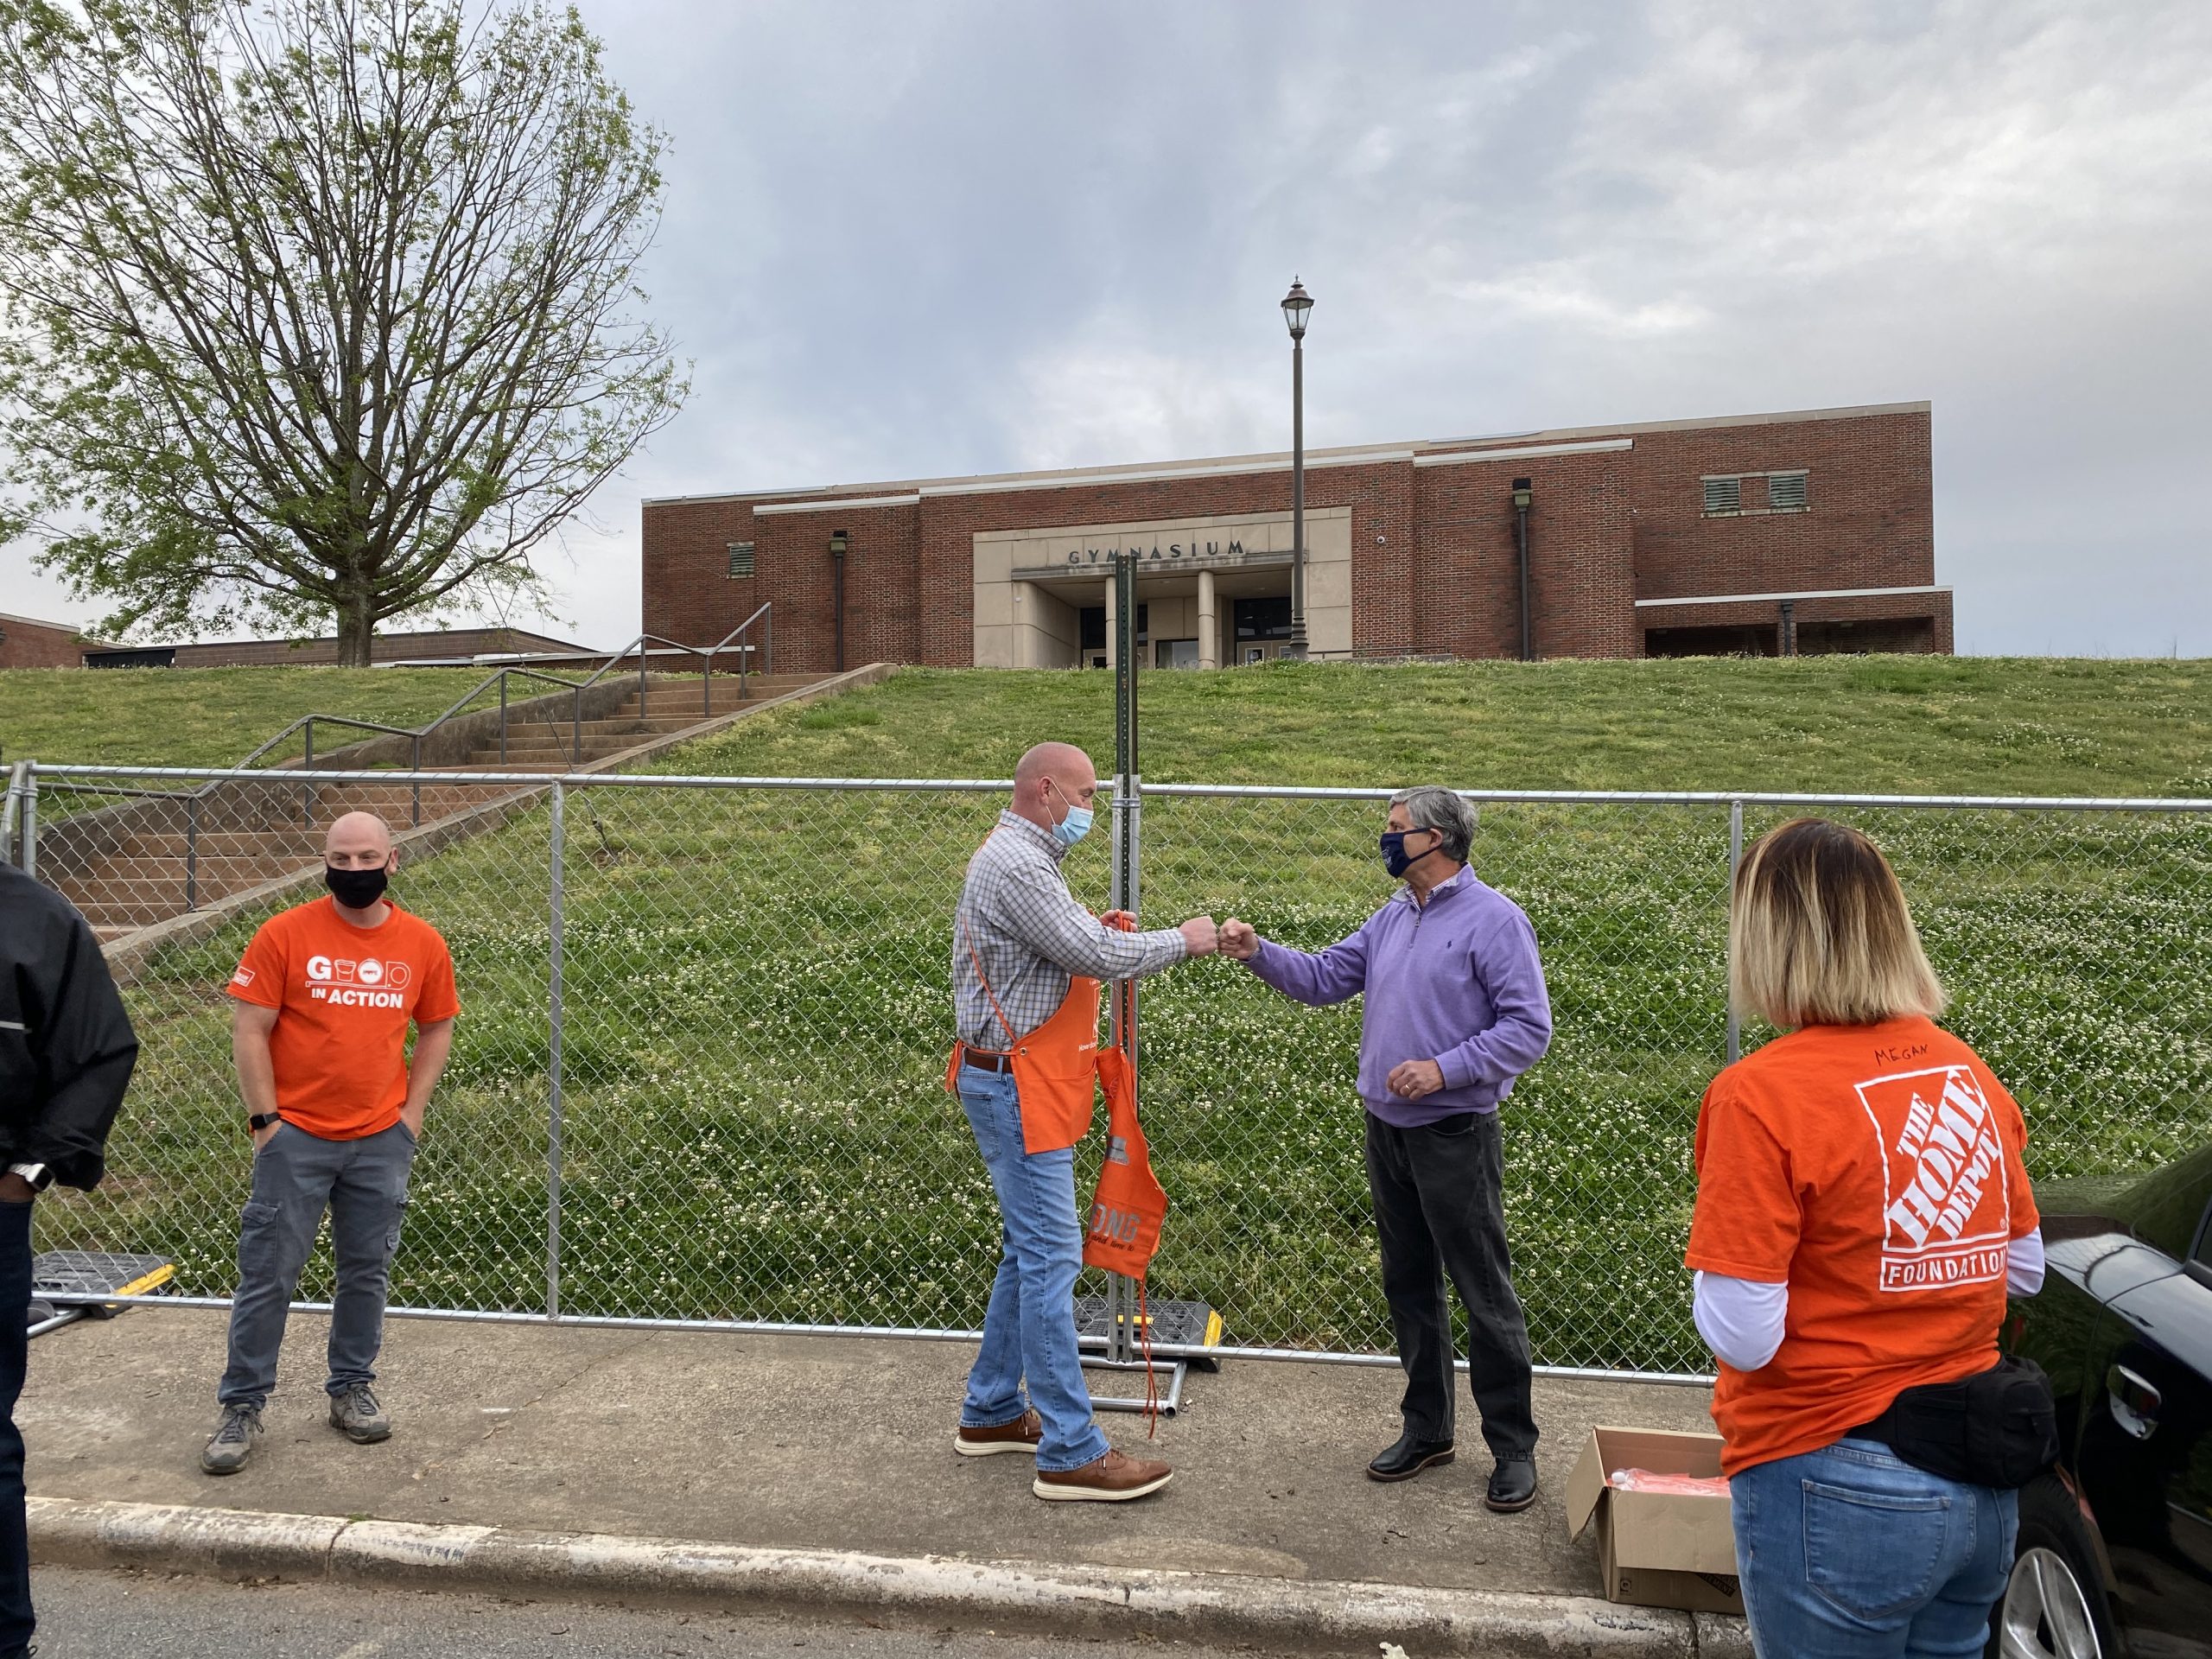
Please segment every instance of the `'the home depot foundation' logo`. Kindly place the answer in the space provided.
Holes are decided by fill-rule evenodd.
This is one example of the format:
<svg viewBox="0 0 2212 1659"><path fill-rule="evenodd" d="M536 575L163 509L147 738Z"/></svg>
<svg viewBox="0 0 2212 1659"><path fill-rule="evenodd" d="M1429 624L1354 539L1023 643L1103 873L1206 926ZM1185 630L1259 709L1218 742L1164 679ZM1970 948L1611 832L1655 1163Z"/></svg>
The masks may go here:
<svg viewBox="0 0 2212 1659"><path fill-rule="evenodd" d="M1881 1256L1879 1289L1887 1292L1932 1290L1999 1280L2005 1275L2011 1229L2003 1145L1993 1112L1968 1067L1948 1065L1859 1083L1856 1088L1878 1141L1883 1160L1885 1239Z"/></svg>

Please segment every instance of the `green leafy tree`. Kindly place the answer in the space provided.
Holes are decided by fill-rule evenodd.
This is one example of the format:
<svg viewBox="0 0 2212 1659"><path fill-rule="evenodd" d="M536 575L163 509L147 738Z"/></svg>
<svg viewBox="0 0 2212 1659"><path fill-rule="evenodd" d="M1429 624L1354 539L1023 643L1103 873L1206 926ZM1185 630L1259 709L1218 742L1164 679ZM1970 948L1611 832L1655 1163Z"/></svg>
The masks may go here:
<svg viewBox="0 0 2212 1659"><path fill-rule="evenodd" d="M675 411L688 388L661 335L643 316L635 268L658 223L664 137L637 119L575 12L528 0L486 10L453 0L0 0L0 441L10 454L4 531L42 537L38 558L83 594L114 603L106 627L337 629L342 663L365 665L379 623L470 600L510 601L540 592L531 552Z"/></svg>

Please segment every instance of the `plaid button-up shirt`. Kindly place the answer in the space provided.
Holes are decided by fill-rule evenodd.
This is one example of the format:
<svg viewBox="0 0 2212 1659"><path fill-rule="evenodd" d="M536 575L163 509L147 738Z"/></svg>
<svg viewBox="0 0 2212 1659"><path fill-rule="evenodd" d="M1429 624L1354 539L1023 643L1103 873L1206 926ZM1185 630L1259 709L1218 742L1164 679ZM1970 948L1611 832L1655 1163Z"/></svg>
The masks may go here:
<svg viewBox="0 0 2212 1659"><path fill-rule="evenodd" d="M1071 893L1058 867L1065 851L1043 827L1004 810L995 830L971 859L957 912L951 956L957 1037L970 1046L1001 1052L1051 1019L1065 998L1071 975L1109 981L1153 974L1185 958L1186 946L1179 929L1130 933L1107 927L1083 907ZM1013 1031L1010 1038L976 974L976 957Z"/></svg>

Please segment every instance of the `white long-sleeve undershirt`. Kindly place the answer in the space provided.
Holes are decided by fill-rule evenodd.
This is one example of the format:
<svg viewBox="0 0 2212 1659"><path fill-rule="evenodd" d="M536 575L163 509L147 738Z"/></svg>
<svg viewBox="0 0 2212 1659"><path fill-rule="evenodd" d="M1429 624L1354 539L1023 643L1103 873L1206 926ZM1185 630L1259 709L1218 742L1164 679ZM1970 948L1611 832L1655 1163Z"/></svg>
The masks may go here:
<svg viewBox="0 0 2212 1659"><path fill-rule="evenodd" d="M1788 1304L1788 1284L1758 1281L1699 1270L1694 1274L1694 1318L1697 1331L1717 1357L1735 1370L1752 1372L1768 1364L1780 1348L1785 1334ZM2045 1277L2045 1255L2040 1227L2010 1242L2007 1257L2007 1288L2013 1296L2033 1296L2040 1291Z"/></svg>

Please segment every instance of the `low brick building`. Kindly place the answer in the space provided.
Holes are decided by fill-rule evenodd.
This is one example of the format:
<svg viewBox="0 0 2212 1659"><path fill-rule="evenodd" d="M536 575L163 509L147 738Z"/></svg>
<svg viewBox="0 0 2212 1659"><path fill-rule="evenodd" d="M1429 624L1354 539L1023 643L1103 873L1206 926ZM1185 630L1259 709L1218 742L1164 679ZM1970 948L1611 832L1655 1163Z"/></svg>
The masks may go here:
<svg viewBox="0 0 2212 1659"><path fill-rule="evenodd" d="M1935 575L1929 404L1918 403L1318 450L1306 455L1307 633L1316 657L1516 657L1522 632L1519 491L1528 500L1528 625L1535 657L1952 650L1952 596ZM1108 661L1108 565L1116 549L1140 549L1139 635L1147 666L1215 666L1274 656L1290 631L1290 457L1274 454L1057 472L915 480L651 500L643 508L643 593L645 630L691 645L713 645L771 601L778 667L807 671L874 661L952 665L1096 666Z"/></svg>
<svg viewBox="0 0 2212 1659"><path fill-rule="evenodd" d="M73 625L0 613L0 669L66 667L81 666L87 646L98 646L100 642L89 639Z"/></svg>
<svg viewBox="0 0 2212 1659"><path fill-rule="evenodd" d="M106 668L143 667L207 668L215 667L335 665L340 660L336 636L301 639L254 639L97 648L83 653L86 665ZM371 642L373 664L467 664L486 656L592 655L586 646L508 626L379 633Z"/></svg>

